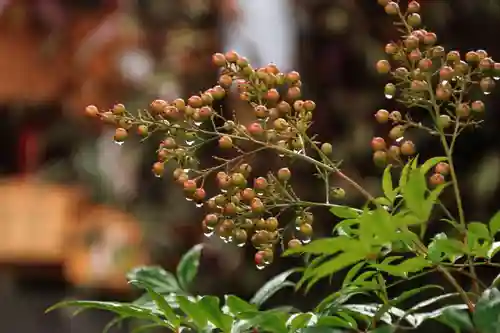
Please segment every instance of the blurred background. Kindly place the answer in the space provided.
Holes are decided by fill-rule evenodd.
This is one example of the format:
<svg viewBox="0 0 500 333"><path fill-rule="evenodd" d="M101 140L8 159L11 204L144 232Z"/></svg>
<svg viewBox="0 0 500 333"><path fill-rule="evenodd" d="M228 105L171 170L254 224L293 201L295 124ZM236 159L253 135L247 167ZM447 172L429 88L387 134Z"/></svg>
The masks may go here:
<svg viewBox="0 0 500 333"><path fill-rule="evenodd" d="M99 332L111 317L101 313L89 313L72 320L65 310L44 315L46 307L64 298L129 299L132 295L125 284L124 273L133 265L155 263L173 270L181 255L194 244L205 241L210 245L204 255L196 288L198 292L217 294L234 293L247 298L269 277L295 263L282 259L265 271L257 271L252 263L252 252L204 239L200 223L202 211L184 199L182 194L169 178L157 179L150 172L159 138L153 138L143 143L133 139L120 146L112 141L113 130L83 116L83 110L89 103L105 109L122 102L130 109L144 108L155 98L170 100L179 96L185 97L211 87L217 79L216 69L210 64L212 52L234 49L259 66L273 61L283 70L295 69L301 71L306 96L318 103L314 129L322 140L331 142L347 173L373 192L380 191L378 180L381 171L372 167L369 143L373 135L385 136L389 129L375 124L372 114L379 108L396 109L397 105L385 100L382 92L384 80L374 72L374 63L383 56L383 45L397 37L389 19L373 0L0 0L0 333L34 333ZM487 110L482 128L474 133L467 131L458 142L457 161L470 220L484 220L499 208L500 142L496 136L500 128L500 96L498 92L486 97ZM500 0L422 0L424 24L435 33L446 48L464 50L486 49L494 59L500 59L500 46L494 34L500 30ZM314 201L317 182L308 166L297 167L297 193ZM434 139L420 133L411 133L422 157L440 154ZM326 212L318 211L317 233L327 233L335 222ZM336 286L320 286L300 303L306 306ZM347 187L349 204L359 203L361 199ZM277 297L274 302L294 302L289 293ZM243 108L237 115L244 123L246 114ZM431 232L445 227L431 223ZM210 158L209 146L200 159ZM269 163L256 160L257 169ZM486 277L495 273L486 270L479 273Z"/></svg>

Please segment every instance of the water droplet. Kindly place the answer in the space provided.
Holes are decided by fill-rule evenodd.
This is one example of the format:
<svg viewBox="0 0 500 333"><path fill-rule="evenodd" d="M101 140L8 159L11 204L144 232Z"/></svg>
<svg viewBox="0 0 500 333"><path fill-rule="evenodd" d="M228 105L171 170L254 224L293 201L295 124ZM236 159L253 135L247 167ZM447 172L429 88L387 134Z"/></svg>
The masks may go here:
<svg viewBox="0 0 500 333"><path fill-rule="evenodd" d="M120 146L124 144L124 142L122 141L118 141L114 140L114 143Z"/></svg>
<svg viewBox="0 0 500 333"><path fill-rule="evenodd" d="M296 225L295 228L295 230L300 231L300 225Z"/></svg>
<svg viewBox="0 0 500 333"><path fill-rule="evenodd" d="M484 91L484 93L483 91L484 95L488 95L492 93L489 91Z"/></svg>
<svg viewBox="0 0 500 333"><path fill-rule="evenodd" d="M282 158L286 156L283 154L278 154L278 156Z"/></svg>
<svg viewBox="0 0 500 333"><path fill-rule="evenodd" d="M303 244L307 244L311 242L311 238L308 237L306 238L301 239L301 240Z"/></svg>
<svg viewBox="0 0 500 333"><path fill-rule="evenodd" d="M498 76L494 76L493 79L497 81L500 80L500 77Z"/></svg>
<svg viewBox="0 0 500 333"><path fill-rule="evenodd" d="M393 95L387 94L385 94L385 98L388 99L392 99L393 97Z"/></svg>
<svg viewBox="0 0 500 333"><path fill-rule="evenodd" d="M397 143L398 143L404 140L404 137L401 137L395 140Z"/></svg>
<svg viewBox="0 0 500 333"><path fill-rule="evenodd" d="M161 174L158 174L154 173L154 177L159 178L161 178Z"/></svg>
<svg viewBox="0 0 500 333"><path fill-rule="evenodd" d="M301 149L294 149L294 151L293 149L294 153L301 154L303 154L303 150Z"/></svg>
<svg viewBox="0 0 500 333"><path fill-rule="evenodd" d="M204 236L207 237L211 237L214 233L213 228L212 230L205 232L204 231Z"/></svg>
<svg viewBox="0 0 500 333"><path fill-rule="evenodd" d="M188 168L184 169L183 170L184 173L189 173L190 171L190 169Z"/></svg>
<svg viewBox="0 0 500 333"><path fill-rule="evenodd" d="M200 126L203 122L199 121L194 121L194 123L196 126Z"/></svg>
<svg viewBox="0 0 500 333"><path fill-rule="evenodd" d="M237 245L236 243L237 247L244 247L245 245L244 241L243 243L237 243Z"/></svg>
<svg viewBox="0 0 500 333"><path fill-rule="evenodd" d="M263 270L265 267L265 265L263 265L257 264L256 267L258 270Z"/></svg>
<svg viewBox="0 0 500 333"><path fill-rule="evenodd" d="M187 147L188 146L192 146L195 142L195 140L189 140L187 141L186 142Z"/></svg>
<svg viewBox="0 0 500 333"><path fill-rule="evenodd" d="M193 199L188 197L184 198L187 200L185 201L193 201Z"/></svg>
<svg viewBox="0 0 500 333"><path fill-rule="evenodd" d="M196 203L196 207L199 208L203 207L203 203Z"/></svg>
<svg viewBox="0 0 500 333"><path fill-rule="evenodd" d="M220 189L221 193L227 193L227 189Z"/></svg>

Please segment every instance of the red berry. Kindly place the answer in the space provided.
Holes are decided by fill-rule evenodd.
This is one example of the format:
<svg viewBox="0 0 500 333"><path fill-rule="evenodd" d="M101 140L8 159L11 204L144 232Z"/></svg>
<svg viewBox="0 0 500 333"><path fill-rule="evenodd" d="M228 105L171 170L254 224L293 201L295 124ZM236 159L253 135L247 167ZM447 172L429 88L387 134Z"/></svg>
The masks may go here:
<svg viewBox="0 0 500 333"><path fill-rule="evenodd" d="M430 184L433 186L441 185L442 184L445 182L445 179L443 175L439 173L434 173L429 179Z"/></svg>
<svg viewBox="0 0 500 333"><path fill-rule="evenodd" d="M450 170L450 168L449 164L444 162L439 162L435 167L435 172L442 175L448 175Z"/></svg>
<svg viewBox="0 0 500 333"><path fill-rule="evenodd" d="M385 150L387 146L385 141L383 138L379 137L374 137L371 141L372 150L377 151Z"/></svg>

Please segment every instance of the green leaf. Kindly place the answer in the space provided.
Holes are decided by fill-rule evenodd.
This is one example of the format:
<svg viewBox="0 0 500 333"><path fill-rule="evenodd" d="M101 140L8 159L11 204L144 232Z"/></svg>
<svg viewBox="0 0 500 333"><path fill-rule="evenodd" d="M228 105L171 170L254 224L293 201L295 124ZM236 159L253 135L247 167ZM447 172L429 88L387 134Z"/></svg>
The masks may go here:
<svg viewBox="0 0 500 333"><path fill-rule="evenodd" d="M437 165L438 163L447 161L447 158L443 156L444 157L434 157L429 159L421 165L420 170L424 175Z"/></svg>
<svg viewBox="0 0 500 333"><path fill-rule="evenodd" d="M444 290L443 286L437 285L426 285L421 287L420 287L409 290L403 292L398 296L391 300L390 302L392 305L396 305L426 290L431 289L435 289Z"/></svg>
<svg viewBox="0 0 500 333"><path fill-rule="evenodd" d="M258 308L253 304L251 304L234 295L226 295L225 298L225 303L231 314L236 315L240 313L247 312L257 312Z"/></svg>
<svg viewBox="0 0 500 333"><path fill-rule="evenodd" d="M390 274L395 276L406 277L411 273L415 273L420 272L427 267L431 266L430 262L423 257L418 256L416 257L410 258L396 265L382 264L372 264L371 266L382 271Z"/></svg>
<svg viewBox="0 0 500 333"><path fill-rule="evenodd" d="M230 332L232 325L233 321L232 317L228 315L223 313L220 309L219 303L219 299L214 296L204 296L198 301L198 305L205 313L207 318L211 323L224 332Z"/></svg>
<svg viewBox="0 0 500 333"><path fill-rule="evenodd" d="M271 297L280 290L287 287L293 287L296 285L292 282L287 280L289 276L297 271L296 269L292 269L284 272L276 276L263 285L255 294L250 301L250 303L255 305L259 307L264 303Z"/></svg>
<svg viewBox="0 0 500 333"><path fill-rule="evenodd" d="M155 304L173 328L178 328L180 324L180 320L168 303L165 298L165 297L160 294L154 290L151 286L148 286L145 282L137 281L130 281L131 284L144 288L148 293Z"/></svg>
<svg viewBox="0 0 500 333"><path fill-rule="evenodd" d="M490 219L489 224L489 228L491 237L494 237L500 230L500 211L499 211Z"/></svg>
<svg viewBox="0 0 500 333"><path fill-rule="evenodd" d="M319 280L325 277L335 273L342 269L355 264L364 259L366 254L365 253L351 252L345 252L339 254L331 259L321 264L317 267L312 268L311 270L307 269L304 273L304 275L297 285L301 285L308 280L309 280L307 289L309 289Z"/></svg>
<svg viewBox="0 0 500 333"><path fill-rule="evenodd" d="M81 310L90 309L103 310L112 312L122 317L127 318L132 317L132 318L148 320L156 322L161 322L160 313L155 313L152 309L143 307L129 303L112 302L94 301L66 301L60 302L47 309L46 313L57 309L69 307L77 307L80 311L76 312L81 313Z"/></svg>
<svg viewBox="0 0 500 333"><path fill-rule="evenodd" d="M301 313L292 315L288 321L289 325L289 331L294 332L296 332L303 328L314 325L317 321L318 319L316 315L312 313L308 312L310 313Z"/></svg>
<svg viewBox="0 0 500 333"><path fill-rule="evenodd" d="M419 218L424 221L428 218L427 208L424 207L425 199L425 195L427 190L427 186L425 176L418 170L412 170L409 175L407 184L402 189L402 193L405 203L406 207L412 212Z"/></svg>
<svg viewBox="0 0 500 333"><path fill-rule="evenodd" d="M395 199L397 193L393 188L393 184L391 171L392 165L389 164L385 169L383 174L382 183L382 187L384 194L391 203L393 203Z"/></svg>
<svg viewBox="0 0 500 333"><path fill-rule="evenodd" d="M359 263L355 265L349 270L344 279L342 284L342 288L344 288L349 285L363 267L365 264L365 262L359 262Z"/></svg>
<svg viewBox="0 0 500 333"><path fill-rule="evenodd" d="M472 222L467 225L468 232L473 234L480 238L488 240L492 240L491 239L490 233L486 225L480 222Z"/></svg>
<svg viewBox="0 0 500 333"><path fill-rule="evenodd" d="M203 244L197 244L186 253L181 259L177 267L177 278L182 289L187 290L189 286L196 276L197 275Z"/></svg>
<svg viewBox="0 0 500 333"><path fill-rule="evenodd" d="M257 315L248 320L252 327L258 327L262 331L273 333L289 333L286 323L288 317L285 313L275 312L277 311L269 311L261 312Z"/></svg>
<svg viewBox="0 0 500 333"><path fill-rule="evenodd" d="M330 212L336 216L340 218L347 219L356 219L360 215L358 211L350 207L346 206L342 206L338 205L340 206L334 206L330 208Z"/></svg>
<svg viewBox="0 0 500 333"><path fill-rule="evenodd" d="M429 245L427 254L429 259L434 263L438 263L444 260L449 260L453 262L459 257L463 256L466 253L465 246L463 243L455 239L448 239L446 234L441 233L436 235Z"/></svg>
<svg viewBox="0 0 500 333"><path fill-rule="evenodd" d="M190 301L186 296L177 296L176 298L180 308L193 322L196 327L201 330L205 329L208 323L208 319L207 316L199 304L195 302Z"/></svg>
<svg viewBox="0 0 500 333"><path fill-rule="evenodd" d="M333 234L337 233L338 235L343 236L352 237L357 234L357 230L354 228L360 223L359 219L346 219L337 223L333 229Z"/></svg>
<svg viewBox="0 0 500 333"><path fill-rule="evenodd" d="M457 332L474 332L474 327L467 311L464 311L460 309L452 308L446 308L441 314L440 316L436 318L439 321L455 330Z"/></svg>
<svg viewBox="0 0 500 333"><path fill-rule="evenodd" d="M295 248L288 249L284 254L285 256L300 253L304 253L316 255L332 255L337 253L342 250L356 246L357 241L350 238L346 236L339 236L337 237L333 237L318 239L314 240L308 244Z"/></svg>
<svg viewBox="0 0 500 333"><path fill-rule="evenodd" d="M473 320L476 328L478 332L483 333L496 333L500 332L500 292L497 288L492 288L484 291L476 305L475 310L473 316Z"/></svg>
<svg viewBox="0 0 500 333"><path fill-rule="evenodd" d="M176 292L180 290L178 283L175 277L172 273L166 271L162 268L158 266L143 266L135 268L127 273L127 280L130 281L134 280L139 282L144 283L150 287L156 292L161 293L167 293Z"/></svg>
<svg viewBox="0 0 500 333"><path fill-rule="evenodd" d="M370 330L369 333L391 333L396 332L396 327L394 327L390 325L382 325L384 326L380 326L373 330Z"/></svg>
<svg viewBox="0 0 500 333"><path fill-rule="evenodd" d="M322 327L322 326L334 328L343 328L351 330L357 328L352 326L354 325L351 322L347 321L343 318L335 316L321 316L315 326L318 327Z"/></svg>

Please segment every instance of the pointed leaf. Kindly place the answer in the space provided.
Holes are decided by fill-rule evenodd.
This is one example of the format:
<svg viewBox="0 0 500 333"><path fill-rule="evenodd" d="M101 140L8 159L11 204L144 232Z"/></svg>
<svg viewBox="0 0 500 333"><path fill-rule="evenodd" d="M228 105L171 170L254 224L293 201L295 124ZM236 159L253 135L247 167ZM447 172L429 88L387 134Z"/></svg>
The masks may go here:
<svg viewBox="0 0 500 333"><path fill-rule="evenodd" d="M500 230L500 211L499 211L490 219L489 224L489 228L491 236L494 237Z"/></svg>
<svg viewBox="0 0 500 333"><path fill-rule="evenodd" d="M220 329L224 332L230 333L233 320L229 315L225 314L220 310L219 301L218 297L212 296L204 296L198 301L198 306L204 311L207 318L213 325Z"/></svg>
<svg viewBox="0 0 500 333"><path fill-rule="evenodd" d="M421 165L420 170L424 175L437 165L437 164L441 162L445 162L447 159L447 158L443 156L441 157L437 156L439 157L434 157L429 159Z"/></svg>
<svg viewBox="0 0 500 333"><path fill-rule="evenodd" d="M187 290L189 286L196 276L198 272L199 262L200 262L201 252L203 248L203 244L197 244L186 253L181 259L177 267L177 278L182 289Z"/></svg>
<svg viewBox="0 0 500 333"><path fill-rule="evenodd" d="M231 314L236 315L240 313L247 312L257 312L258 308L253 304L251 304L234 295L226 295L225 299L225 303Z"/></svg>
<svg viewBox="0 0 500 333"><path fill-rule="evenodd" d="M201 330L205 329L208 323L208 319L205 313L197 303L190 301L187 297L183 296L177 296L176 298L180 308L193 322L197 328Z"/></svg>
<svg viewBox="0 0 500 333"><path fill-rule="evenodd" d="M296 285L292 282L287 280L289 276L297 271L296 269L291 269L280 274L276 276L270 280L259 289L249 302L259 307L264 303L277 292L282 289L288 287L293 287Z"/></svg>
<svg viewBox="0 0 500 333"><path fill-rule="evenodd" d="M336 216L343 219L353 219L358 218L360 214L357 210L347 206L342 206L338 205L340 206L334 206L330 208L330 212Z"/></svg>
<svg viewBox="0 0 500 333"><path fill-rule="evenodd" d="M394 191L393 187L393 183L391 171L392 165L389 164L385 169L383 174L382 183L382 187L384 194L391 203L393 203L395 199L397 193Z"/></svg>
<svg viewBox="0 0 500 333"><path fill-rule="evenodd" d="M158 266L142 266L133 269L127 273L127 280L134 280L145 283L159 293L166 293L175 292L181 290L175 277L172 273L166 271L162 268Z"/></svg>
<svg viewBox="0 0 500 333"><path fill-rule="evenodd" d="M359 262L359 263L355 265L350 269L346 275L342 284L342 286L343 288L349 285L363 267L365 264L365 262Z"/></svg>

